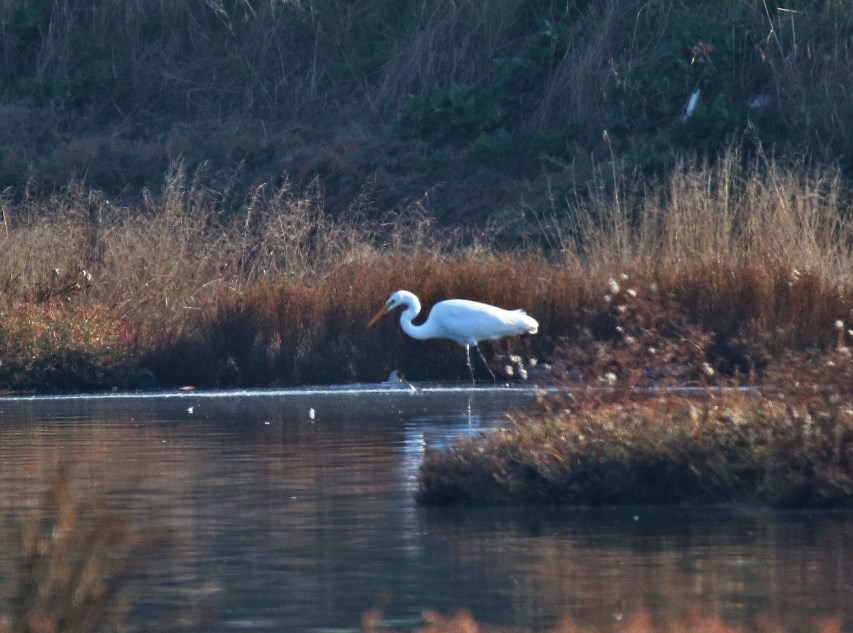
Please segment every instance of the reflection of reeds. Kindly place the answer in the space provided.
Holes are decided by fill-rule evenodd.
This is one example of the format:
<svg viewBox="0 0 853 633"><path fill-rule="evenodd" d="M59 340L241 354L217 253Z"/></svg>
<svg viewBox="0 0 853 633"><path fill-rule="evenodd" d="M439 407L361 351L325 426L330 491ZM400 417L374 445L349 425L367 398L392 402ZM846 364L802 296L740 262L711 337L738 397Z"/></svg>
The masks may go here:
<svg viewBox="0 0 853 633"><path fill-rule="evenodd" d="M843 621L841 617L830 617L812 620L803 626L798 622L794 627L769 616L762 616L747 626L738 626L727 623L720 617L708 614L697 608L689 608L679 615L662 621L657 621L647 609L641 609L622 615L609 626L593 626L581 624L568 617L563 618L557 625L550 629L550 633L764 633L785 633L789 631L807 631L811 633L841 633ZM422 627L413 629L414 633L528 633L528 628L497 626L479 622L468 611L462 610L448 615L425 609L422 615L424 622ZM382 610L374 609L365 613L362 619L362 628L365 633L401 633L401 629L383 626L381 622Z"/></svg>
<svg viewBox="0 0 853 633"><path fill-rule="evenodd" d="M63 465L44 496L36 513L24 526L21 537L21 552L8 611L0 617L0 633L85 633L127 630L128 615L148 579L151 559L172 541L168 532L152 529L141 531L134 529L122 514L98 509L96 505L81 499L72 486L68 467ZM156 627L165 624L166 620L149 624ZM187 623L191 617L169 623Z"/></svg>

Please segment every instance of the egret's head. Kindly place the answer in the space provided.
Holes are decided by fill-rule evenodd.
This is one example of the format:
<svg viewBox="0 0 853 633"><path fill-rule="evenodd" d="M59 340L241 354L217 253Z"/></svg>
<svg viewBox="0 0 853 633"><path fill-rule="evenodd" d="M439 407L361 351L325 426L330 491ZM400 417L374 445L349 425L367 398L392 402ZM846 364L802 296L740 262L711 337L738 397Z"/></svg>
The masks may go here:
<svg viewBox="0 0 853 633"><path fill-rule="evenodd" d="M368 323L368 327L372 327L380 318L390 311L403 305L406 303L402 295L402 291L398 291L392 294L380 310L372 317Z"/></svg>

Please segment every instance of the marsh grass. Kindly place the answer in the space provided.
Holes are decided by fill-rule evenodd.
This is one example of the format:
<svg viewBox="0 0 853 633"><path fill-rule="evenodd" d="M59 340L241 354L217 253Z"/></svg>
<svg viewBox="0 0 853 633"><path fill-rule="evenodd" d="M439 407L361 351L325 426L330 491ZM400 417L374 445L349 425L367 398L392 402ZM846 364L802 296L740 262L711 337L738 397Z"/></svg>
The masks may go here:
<svg viewBox="0 0 853 633"><path fill-rule="evenodd" d="M605 310L591 311L578 336L554 354L566 365L557 395L543 396L540 407L512 417L507 427L458 441L447 450L428 450L420 471L419 499L425 503L470 502L480 503L659 504L736 502L776 506L849 506L853 500L853 353L853 334L841 320L815 328L813 307L778 314L766 308L776 306L774 290L737 266L707 269L700 283L688 276L677 286L640 283L626 275L610 278L602 291ZM783 285L803 297L813 297L828 289L813 279L798 278ZM830 291L838 309L847 309L841 297ZM783 305L788 306L783 290L776 290ZM694 393L684 393L685 385L694 385ZM794 288L807 283L809 290Z"/></svg>
<svg viewBox="0 0 853 633"><path fill-rule="evenodd" d="M743 171L735 162L675 173L666 197L646 194L642 205L631 207L628 197L610 198L615 220L608 230L602 204L580 230L580 255L592 270L610 269L612 274L579 310L575 333L553 356L565 363L565 375L579 382L535 413L515 417L508 429L462 441L450 450L428 452L421 473L421 499L426 502L447 501L570 503L670 503L736 501L775 505L849 505L853 488L850 478L851 344L849 287L850 229L848 211L839 208L837 181L818 176L805 181L774 171ZM668 386L688 384L725 388L698 401L667 391ZM746 395L726 387L757 383L763 386L760 393ZM650 398L642 388L663 390ZM639 215L628 217L627 208L638 210ZM791 193L810 191L800 199Z"/></svg>
<svg viewBox="0 0 853 633"><path fill-rule="evenodd" d="M849 506L853 497L853 455L850 448L853 435L850 394L802 399L733 393L699 402L674 395L593 403L595 396L579 396L568 406L516 417L508 428L458 443L449 450L429 452L421 469L421 502L501 502L590 505L708 503L731 502L777 506Z"/></svg>
<svg viewBox="0 0 853 633"><path fill-rule="evenodd" d="M99 304L66 306L60 303L53 302L45 304L21 304L0 313L0 344L5 352L0 371L0 382L25 390L52 391L90 390L126 383L136 345L130 327L112 311Z"/></svg>
<svg viewBox="0 0 853 633"><path fill-rule="evenodd" d="M804 162L788 165L766 158L748 159L734 147L709 161L695 158L681 158L663 180L650 180L617 164L608 172L598 171L591 183L592 195L565 199L565 205L573 212L563 215L555 202L551 213L541 216L536 227L529 228L559 252L573 253L593 269L605 269L630 262L636 267L659 274L702 265L709 266L745 261L759 271L792 265L800 272L818 275L844 285L852 281L848 263L853 255L853 211L847 195L848 185L838 170L811 167Z"/></svg>
<svg viewBox="0 0 853 633"><path fill-rule="evenodd" d="M639 188L629 175L614 174L617 190L569 207L575 224L540 223L527 235L528 249L501 250L488 233L437 228L419 204L379 220L370 219L368 198L339 215L328 214L320 188L297 190L288 182L258 186L235 211L227 190L204 171L191 173L177 163L158 192L147 192L139 206L119 206L101 193L76 183L45 200L3 201L4 225L0 235L0 336L4 336L2 375L6 389L130 388L146 382L152 371L160 385L258 385L377 380L396 368L412 379L464 378L465 367L458 349L450 343L411 341L390 318L368 332L363 324L391 292L402 287L417 292L426 306L453 295L526 310L540 321L540 335L486 345L486 352L498 368L508 354L540 359L599 380L606 372L608 349L634 350L633 368L652 348L660 352L650 365L687 365L687 380L696 380L705 363L725 375L758 373L788 351L827 350L836 345L835 321L851 322L850 278L853 231L845 202L850 193L837 173L816 171L804 176L771 163L761 169L748 167L734 151L725 162L684 164L673 175L667 188ZM53 368L77 378L47 381ZM534 247L546 232L550 249ZM609 291L610 277L622 285L619 293Z"/></svg>

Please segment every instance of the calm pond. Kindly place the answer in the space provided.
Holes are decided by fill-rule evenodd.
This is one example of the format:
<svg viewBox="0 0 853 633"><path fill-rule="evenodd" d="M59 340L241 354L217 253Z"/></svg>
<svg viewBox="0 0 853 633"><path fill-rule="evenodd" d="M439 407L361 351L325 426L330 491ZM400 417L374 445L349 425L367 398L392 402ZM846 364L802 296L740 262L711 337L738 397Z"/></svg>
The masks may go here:
<svg viewBox="0 0 853 633"><path fill-rule="evenodd" d="M213 616L205 631L358 631L363 611L382 604L385 624L406 629L419 627L424 607L447 613L465 608L479 621L545 631L566 615L583 624L610 625L639 607L661 617L693 607L739 625L767 615L792 629L825 617L841 617L843 630L853 630L853 513L780 512L738 508L675 509L645 508L588 509L419 507L415 501L418 467L425 448L505 422L507 411L526 405L534 396L533 389L422 387L416 392L393 387L62 398L0 399L0 588L7 590L20 544L8 534L37 506L60 461L70 462L74 488L108 508L128 515L139 530L166 527L175 534L174 544L151 555L162 578L136 605L136 619L198 603Z"/></svg>

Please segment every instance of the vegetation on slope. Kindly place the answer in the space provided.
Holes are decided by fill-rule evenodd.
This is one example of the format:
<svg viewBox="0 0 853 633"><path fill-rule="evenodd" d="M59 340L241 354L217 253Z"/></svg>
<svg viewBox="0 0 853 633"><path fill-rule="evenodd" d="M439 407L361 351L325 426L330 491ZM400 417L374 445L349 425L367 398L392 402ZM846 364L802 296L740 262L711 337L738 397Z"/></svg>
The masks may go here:
<svg viewBox="0 0 853 633"><path fill-rule="evenodd" d="M853 6L828 0L798 0L783 4L729 0L705 8L668 0L610 2L386 0L184 0L177 2L107 0L96 5L78 0L16 0L0 6L4 53L0 58L0 180L14 198L57 190L75 179L122 201L139 200L145 187L156 190L171 162L181 160L193 171L203 163L218 177L217 192L235 206L260 183L279 184L285 172L299 188L319 179L329 212L334 216L365 195L380 214L420 203L443 223L510 220L548 210L549 195L556 201L586 193L597 164L613 162L655 177L664 176L681 152L712 156L732 142L753 154L764 146L783 161L799 156L851 170L850 34L853 30ZM685 118L685 107L696 90L701 91L692 115Z"/></svg>

